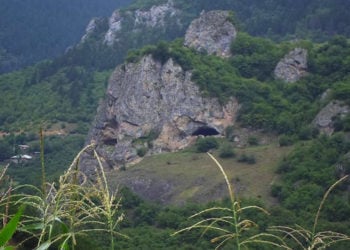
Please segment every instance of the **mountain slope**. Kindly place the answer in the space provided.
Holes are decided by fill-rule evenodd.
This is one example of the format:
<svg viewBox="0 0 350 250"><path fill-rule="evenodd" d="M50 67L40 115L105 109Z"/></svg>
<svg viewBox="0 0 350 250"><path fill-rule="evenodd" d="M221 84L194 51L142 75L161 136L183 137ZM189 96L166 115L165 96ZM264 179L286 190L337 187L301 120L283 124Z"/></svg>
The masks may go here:
<svg viewBox="0 0 350 250"><path fill-rule="evenodd" d="M78 0L64 0L60 1L44 0L22 1L4 0L0 0L0 73L20 68L25 65L31 64L40 60L51 58L63 54L67 47L71 46L78 42L84 31L86 24L92 17L109 15L115 9L129 4L132 0L121 0L117 1L109 0L90 0L86 1Z"/></svg>

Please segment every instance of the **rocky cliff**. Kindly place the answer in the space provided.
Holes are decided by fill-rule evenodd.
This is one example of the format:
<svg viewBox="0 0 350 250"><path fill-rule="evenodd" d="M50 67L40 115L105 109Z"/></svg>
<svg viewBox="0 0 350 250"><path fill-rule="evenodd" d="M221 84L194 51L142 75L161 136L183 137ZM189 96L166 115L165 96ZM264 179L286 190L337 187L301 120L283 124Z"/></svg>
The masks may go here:
<svg viewBox="0 0 350 250"><path fill-rule="evenodd" d="M171 27L177 30L184 26L181 21L182 11L174 7L173 1L169 0L167 3L153 6L148 9L140 9L123 11L116 9L108 19L108 24L106 28L102 33L103 37L102 43L111 46L120 41L121 37L125 36L124 31L137 34L145 31L145 29L156 29L159 33L163 33L167 28ZM83 42L93 33L97 26L96 22L100 19L94 18L87 24L86 32L81 41Z"/></svg>
<svg viewBox="0 0 350 250"><path fill-rule="evenodd" d="M200 90L196 84L191 81L191 72L185 71L170 58L164 65L149 55L142 58L139 62L122 65L117 67L110 79L105 101L100 105L94 126L91 131L89 139L97 144L97 151L102 156L105 166L111 168L118 168L127 164L139 161L144 154L154 154L182 149L195 141L198 135L223 135L226 127L234 123L239 106L237 102L233 97L225 106L220 105L217 99L212 99L201 96ZM86 156L82 165L87 174L93 169L95 161Z"/></svg>
<svg viewBox="0 0 350 250"><path fill-rule="evenodd" d="M230 20L230 11L210 11L208 12L202 12L199 18L193 20L186 32L184 45L193 48L198 51L216 55L218 56L227 57L231 56L230 46L236 37L237 32L236 29Z"/></svg>

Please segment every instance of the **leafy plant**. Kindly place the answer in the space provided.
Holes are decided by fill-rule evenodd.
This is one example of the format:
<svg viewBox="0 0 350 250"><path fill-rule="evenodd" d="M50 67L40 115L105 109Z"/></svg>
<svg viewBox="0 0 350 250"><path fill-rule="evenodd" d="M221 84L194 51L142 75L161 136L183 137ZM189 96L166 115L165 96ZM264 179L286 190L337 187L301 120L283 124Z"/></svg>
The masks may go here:
<svg viewBox="0 0 350 250"><path fill-rule="evenodd" d="M4 201L5 206L5 210L3 215L2 213L3 227L0 231L0 249L3 250L10 250L15 249L11 246L8 246L8 244L11 239L13 235L16 231L19 223L19 221L24 209L24 206L21 206L18 210L16 214L11 218L9 222L8 221L9 203L11 195L12 188L11 181L10 183L6 183L6 175L5 175L9 165L6 165L3 169L0 174L0 185L2 185L0 191L0 203L1 205Z"/></svg>
<svg viewBox="0 0 350 250"><path fill-rule="evenodd" d="M8 243L12 237L15 232L16 232L19 221L24 209L23 205L17 212L11 220L1 229L0 234L0 249L3 250L10 250L15 249L11 246L7 246Z"/></svg>

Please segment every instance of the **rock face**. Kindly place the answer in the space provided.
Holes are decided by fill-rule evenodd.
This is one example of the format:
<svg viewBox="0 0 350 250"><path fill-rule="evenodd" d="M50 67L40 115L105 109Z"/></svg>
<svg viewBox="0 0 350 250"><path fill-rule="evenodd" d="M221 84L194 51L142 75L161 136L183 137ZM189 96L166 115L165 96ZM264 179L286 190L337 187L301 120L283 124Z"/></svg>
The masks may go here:
<svg viewBox="0 0 350 250"><path fill-rule="evenodd" d="M178 15L179 10L174 7L173 1L169 0L166 4L163 5L153 6L148 10L136 10L135 15L135 26L140 25L144 25L149 27L164 26L166 18L170 18Z"/></svg>
<svg viewBox="0 0 350 250"><path fill-rule="evenodd" d="M102 18L95 18L91 19L87 26L85 30L85 33L81 39L79 44L83 43L91 37L98 35L98 33L102 30L104 30L107 23L106 19Z"/></svg>
<svg viewBox="0 0 350 250"><path fill-rule="evenodd" d="M186 32L184 45L195 49L198 51L205 51L209 54L212 54L224 57L227 57L231 55L230 48L231 43L236 37L237 32L233 24L229 21L230 13L227 11L211 11L206 13L202 12L200 18L193 20L191 24Z"/></svg>
<svg viewBox="0 0 350 250"><path fill-rule="evenodd" d="M148 154L155 154L167 151L175 151L190 145L200 135L223 134L226 127L234 123L239 106L233 97L225 106L220 105L218 100L202 97L198 86L191 81L191 73L185 71L171 59L162 64L149 55L142 58L140 62L128 64L117 67L110 79L106 100L100 105L96 119L95 125L91 131L89 140L97 143L97 151L102 157L106 166L113 168L117 168L126 164L136 162L140 159L139 155L141 150ZM82 165L85 172L89 173L95 163L87 157Z"/></svg>
<svg viewBox="0 0 350 250"><path fill-rule="evenodd" d="M132 32L143 31L142 28L161 28L166 25L166 21L170 21L176 23L176 25L181 26L178 16L180 16L181 11L175 8L172 0L169 0L166 4L153 6L148 10L143 10L127 11L123 13L118 10L114 11L108 22L109 26L104 38L104 43L110 46L119 41L118 37L119 33L124 26L128 26L129 30L127 31Z"/></svg>
<svg viewBox="0 0 350 250"><path fill-rule="evenodd" d="M109 19L108 22L109 27L108 30L105 35L104 41L107 45L111 46L114 42L118 42L117 35L117 33L121 30L122 26L122 20L123 20L119 10L115 10Z"/></svg>
<svg viewBox="0 0 350 250"><path fill-rule="evenodd" d="M277 65L274 71L275 78L280 79L288 83L292 83L297 81L302 77L306 75L307 65L307 50L300 48L295 48L295 49L288 53Z"/></svg>
<svg viewBox="0 0 350 250"><path fill-rule="evenodd" d="M333 120L336 116L340 115L341 117L344 116L350 112L350 107L337 100L333 100L335 101L332 101L321 110L317 115L313 122L313 123L316 127L320 129L321 132L329 135L333 133L334 129L334 124Z"/></svg>

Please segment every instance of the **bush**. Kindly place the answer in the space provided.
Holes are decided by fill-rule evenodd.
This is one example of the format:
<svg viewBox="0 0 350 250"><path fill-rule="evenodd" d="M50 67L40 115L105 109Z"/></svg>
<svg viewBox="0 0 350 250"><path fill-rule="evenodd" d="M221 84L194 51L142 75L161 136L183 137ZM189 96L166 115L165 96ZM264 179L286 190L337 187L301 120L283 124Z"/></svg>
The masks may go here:
<svg viewBox="0 0 350 250"><path fill-rule="evenodd" d="M242 162L250 164L255 164L256 162L255 156L253 155L246 155L244 152L243 154L239 156L238 161L238 162Z"/></svg>
<svg viewBox="0 0 350 250"><path fill-rule="evenodd" d="M311 127L307 126L301 128L298 134L300 140L310 140L313 136L313 131Z"/></svg>
<svg viewBox="0 0 350 250"><path fill-rule="evenodd" d="M279 144L282 148L284 146L288 146L292 145L294 140L293 139L291 136L283 135L281 135L279 139Z"/></svg>
<svg viewBox="0 0 350 250"><path fill-rule="evenodd" d="M252 146L255 146L259 144L258 138L254 136L249 136L248 140L248 144Z"/></svg>
<svg viewBox="0 0 350 250"><path fill-rule="evenodd" d="M234 132L234 127L232 126L228 126L227 128L226 126L225 132L225 136L228 140L233 141L234 139L234 135L235 137Z"/></svg>
<svg viewBox="0 0 350 250"><path fill-rule="evenodd" d="M235 153L232 147L229 143L226 143L222 144L219 150L219 157L224 158L230 158L235 156Z"/></svg>
<svg viewBox="0 0 350 250"><path fill-rule="evenodd" d="M280 198L281 196L282 191L282 187L281 185L273 184L271 187L271 195L276 198Z"/></svg>
<svg viewBox="0 0 350 250"><path fill-rule="evenodd" d="M146 147L142 147L138 149L137 150L137 154L140 158L141 157L145 156L148 151L148 148Z"/></svg>
<svg viewBox="0 0 350 250"><path fill-rule="evenodd" d="M203 138L200 138L197 140L195 145L197 152L207 152L211 149L217 149L219 145L219 144L216 138L212 137L207 137Z"/></svg>

